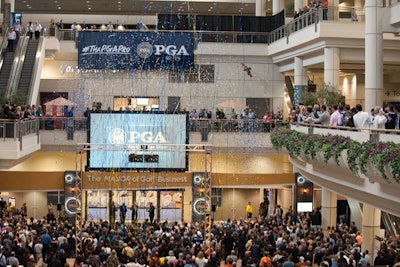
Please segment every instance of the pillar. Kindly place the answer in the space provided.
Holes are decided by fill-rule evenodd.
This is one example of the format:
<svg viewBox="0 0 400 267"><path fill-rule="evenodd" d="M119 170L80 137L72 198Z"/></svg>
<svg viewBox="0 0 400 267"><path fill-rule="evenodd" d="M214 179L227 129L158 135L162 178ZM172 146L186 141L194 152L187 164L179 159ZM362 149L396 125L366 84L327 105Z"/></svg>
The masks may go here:
<svg viewBox="0 0 400 267"><path fill-rule="evenodd" d="M256 0L255 5L256 12L255 10L256 17L257 16L266 16L266 1L264 0Z"/></svg>
<svg viewBox="0 0 400 267"><path fill-rule="evenodd" d="M294 194L293 189L292 187L284 187L286 188L278 189L277 190L277 195L278 193L277 199L277 203L275 204L279 204L284 211L283 216L292 205L292 209L293 207L293 198Z"/></svg>
<svg viewBox="0 0 400 267"><path fill-rule="evenodd" d="M305 5L303 0L294 0L294 10L298 12L301 7L302 9Z"/></svg>
<svg viewBox="0 0 400 267"><path fill-rule="evenodd" d="M280 0L273 0L272 7L272 14L274 15L278 13L284 9L284 5L283 7L284 1Z"/></svg>
<svg viewBox="0 0 400 267"><path fill-rule="evenodd" d="M372 262L370 263L372 264L377 252L374 248L379 248L379 243L377 246L376 242L378 242L375 238L377 235L382 237L380 229L381 211L369 205L365 204L363 206L363 217L361 230L362 238L362 245L361 247L362 251L368 250Z"/></svg>
<svg viewBox="0 0 400 267"><path fill-rule="evenodd" d="M339 48L324 48L324 80L325 84L337 87L339 86L339 82L340 60L340 52Z"/></svg>
<svg viewBox="0 0 400 267"><path fill-rule="evenodd" d="M382 106L383 102L383 46L382 23L382 14L383 0L365 0L365 17L366 15L365 24L365 106L364 110L369 110L377 105Z"/></svg>
<svg viewBox="0 0 400 267"><path fill-rule="evenodd" d="M322 193L321 198L322 196L321 205L322 224L322 228L325 232L328 226L336 226L337 204L337 194L323 187L322 189Z"/></svg>
<svg viewBox="0 0 400 267"><path fill-rule="evenodd" d="M295 57L294 60L294 104L296 104L300 103L301 95L302 91L307 89L307 72L305 68L303 66L303 58L301 57Z"/></svg>
<svg viewBox="0 0 400 267"><path fill-rule="evenodd" d="M339 0L329 0L328 3L327 8L328 6L328 20L333 20L337 21L339 17Z"/></svg>

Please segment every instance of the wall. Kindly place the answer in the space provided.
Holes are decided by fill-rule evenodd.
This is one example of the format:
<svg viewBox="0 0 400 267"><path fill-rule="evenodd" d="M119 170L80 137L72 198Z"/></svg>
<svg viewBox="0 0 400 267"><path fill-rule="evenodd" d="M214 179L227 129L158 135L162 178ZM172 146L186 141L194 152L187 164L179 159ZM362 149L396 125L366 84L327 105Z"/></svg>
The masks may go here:
<svg viewBox="0 0 400 267"><path fill-rule="evenodd" d="M16 202L16 208L20 209L23 203L27 203L27 217L30 218L32 217L36 219L40 219L47 215L48 210L47 207L47 192L42 192L30 191L28 192L12 192L8 193L10 197L14 197ZM53 209L56 210L56 207Z"/></svg>

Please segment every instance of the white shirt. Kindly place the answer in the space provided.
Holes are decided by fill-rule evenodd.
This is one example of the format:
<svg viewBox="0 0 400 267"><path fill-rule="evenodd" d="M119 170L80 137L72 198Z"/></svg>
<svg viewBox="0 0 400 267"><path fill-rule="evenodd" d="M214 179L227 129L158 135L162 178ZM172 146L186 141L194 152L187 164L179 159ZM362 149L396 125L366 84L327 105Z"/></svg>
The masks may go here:
<svg viewBox="0 0 400 267"><path fill-rule="evenodd" d="M368 113L367 112L359 111L358 113L353 116L353 120L355 125L355 127L360 128L370 128L369 126L370 118Z"/></svg>

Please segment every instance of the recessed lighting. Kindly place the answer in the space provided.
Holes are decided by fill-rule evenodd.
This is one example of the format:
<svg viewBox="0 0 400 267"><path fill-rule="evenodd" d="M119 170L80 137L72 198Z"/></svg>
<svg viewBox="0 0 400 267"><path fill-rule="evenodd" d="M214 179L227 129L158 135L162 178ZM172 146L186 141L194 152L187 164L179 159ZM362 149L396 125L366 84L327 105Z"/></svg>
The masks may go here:
<svg viewBox="0 0 400 267"><path fill-rule="evenodd" d="M88 7L88 10L91 10L91 7Z"/></svg>
<svg viewBox="0 0 400 267"><path fill-rule="evenodd" d="M60 5L58 8L59 9L61 9Z"/></svg>

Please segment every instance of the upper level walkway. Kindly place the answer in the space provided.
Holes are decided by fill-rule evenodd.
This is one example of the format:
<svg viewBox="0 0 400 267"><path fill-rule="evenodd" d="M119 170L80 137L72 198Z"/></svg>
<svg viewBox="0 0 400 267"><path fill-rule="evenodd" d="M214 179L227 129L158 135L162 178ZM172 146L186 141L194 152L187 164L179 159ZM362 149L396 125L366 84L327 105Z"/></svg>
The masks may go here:
<svg viewBox="0 0 400 267"><path fill-rule="evenodd" d="M293 149L298 148L300 149L290 157L290 161L293 165L295 171L299 172L316 184L342 195L370 205L395 215L400 216L400 182L397 168L400 157L400 131L396 130L374 129L359 129L343 127L323 127L319 125L299 124L290 125L291 132L302 133L306 136L304 140L311 140L305 154L301 144L306 148L307 144L298 142L300 145L293 145ZM341 143L336 143L338 135L345 138ZM325 136L325 143L320 140L318 135ZM292 140L294 144L293 136L287 136L286 140ZM288 153L294 153L290 147ZM357 141L353 146L351 141ZM311 148L313 143L318 145Z"/></svg>

